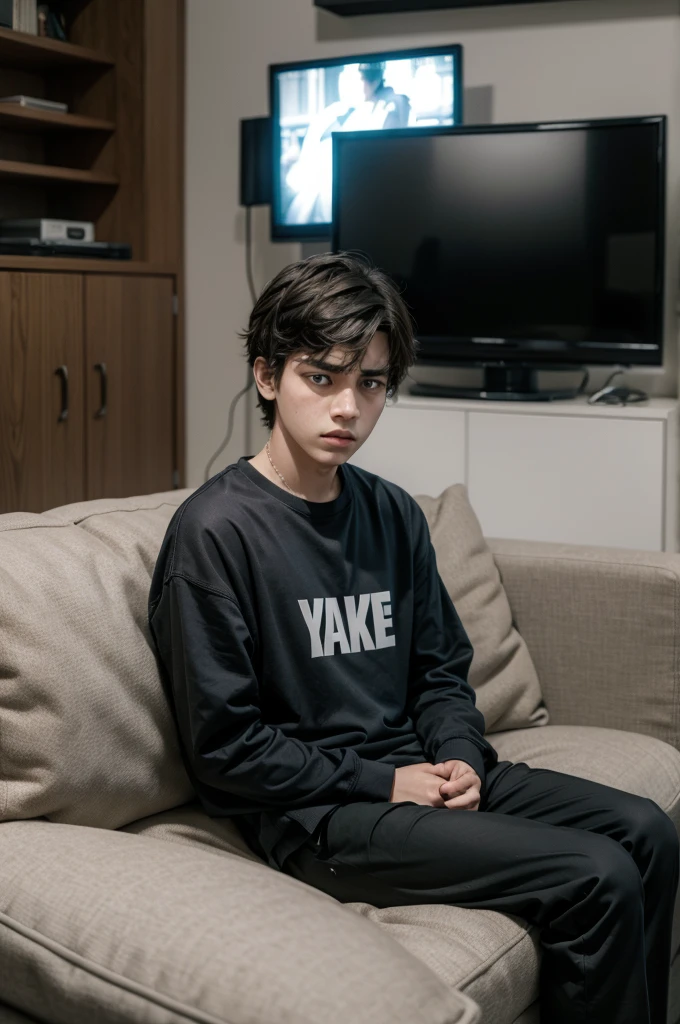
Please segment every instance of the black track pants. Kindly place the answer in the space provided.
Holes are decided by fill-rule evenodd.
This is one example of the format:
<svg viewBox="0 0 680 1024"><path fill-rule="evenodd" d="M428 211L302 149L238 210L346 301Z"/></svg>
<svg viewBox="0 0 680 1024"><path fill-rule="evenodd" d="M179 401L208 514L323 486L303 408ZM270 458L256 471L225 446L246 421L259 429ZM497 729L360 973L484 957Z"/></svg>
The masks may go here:
<svg viewBox="0 0 680 1024"><path fill-rule="evenodd" d="M670 818L651 800L562 773L502 760L487 773L486 793L478 811L436 808L409 802L356 802L339 807L325 820L320 837L313 837L286 860L282 870L344 902L362 901L378 907L437 903L496 910L518 916L541 928L540 1020L553 1024L667 1024L672 915L678 882L679 854L678 834Z"/></svg>

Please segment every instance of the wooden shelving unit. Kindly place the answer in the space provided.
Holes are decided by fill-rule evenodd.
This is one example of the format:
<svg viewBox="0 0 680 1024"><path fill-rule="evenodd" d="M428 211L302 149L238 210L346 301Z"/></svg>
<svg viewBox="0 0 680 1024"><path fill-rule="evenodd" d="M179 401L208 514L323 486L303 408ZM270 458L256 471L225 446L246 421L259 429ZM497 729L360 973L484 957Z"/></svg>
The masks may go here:
<svg viewBox="0 0 680 1024"><path fill-rule="evenodd" d="M185 485L183 295L184 0L60 0L67 22L68 43L0 29L0 95L30 95L67 104L67 114L0 103L0 218L49 218L93 222L96 240L130 244L132 260L0 255L0 372L0 454L0 511L39 511L75 501L155 492ZM96 415L103 402L101 367L107 367L109 395L107 416ZM67 366L69 416L59 416L67 393L58 375Z"/></svg>
<svg viewBox="0 0 680 1024"><path fill-rule="evenodd" d="M30 132L58 132L81 131L114 132L116 127L115 122L100 118L57 112L40 110L21 106L17 104L0 102L0 126L10 130Z"/></svg>
<svg viewBox="0 0 680 1024"><path fill-rule="evenodd" d="M44 71L78 65L93 67L115 67L115 59L109 55L87 47L0 28L0 66L9 68Z"/></svg>
<svg viewBox="0 0 680 1024"><path fill-rule="evenodd" d="M130 260L117 261L104 259L87 259L79 257L51 257L13 256L0 254L0 271L6 270L52 272L62 272L96 274L113 274L120 275L176 277L176 266L172 264L141 262Z"/></svg>
<svg viewBox="0 0 680 1024"><path fill-rule="evenodd" d="M117 177L103 172L70 168L43 164L4 160L0 159L0 177L8 177L24 179L41 179L53 182L71 183L117 187L119 182Z"/></svg>
<svg viewBox="0 0 680 1024"><path fill-rule="evenodd" d="M91 45L87 35L96 24L100 32L117 13L125 14L126 0L114 8L109 0L73 0L64 10L71 14L73 36L83 35L82 40L65 42L0 28L0 67L4 90L12 87L12 94L26 94L67 102L69 109L67 113L48 111L0 102L0 178L13 181L17 215L48 216L69 219L93 219L92 210L102 210L106 204L88 197L90 187L116 190L122 182L115 168L122 155L113 142L117 125L112 113L117 113L117 63L115 53ZM0 216L13 215L5 199Z"/></svg>

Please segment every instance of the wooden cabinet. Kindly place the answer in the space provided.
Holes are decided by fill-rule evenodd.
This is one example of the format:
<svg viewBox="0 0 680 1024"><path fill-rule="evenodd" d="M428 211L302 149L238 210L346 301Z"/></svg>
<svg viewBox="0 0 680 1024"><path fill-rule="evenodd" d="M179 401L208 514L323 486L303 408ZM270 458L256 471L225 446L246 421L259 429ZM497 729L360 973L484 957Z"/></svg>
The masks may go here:
<svg viewBox="0 0 680 1024"><path fill-rule="evenodd" d="M101 497L118 497L171 489L176 466L174 447L174 380L176 356L173 277L143 276L0 272L0 513L18 510L38 512L64 504Z"/></svg>
<svg viewBox="0 0 680 1024"><path fill-rule="evenodd" d="M585 399L544 403L470 401L403 396L395 405L386 407L372 435L352 459L354 463L397 483L411 494L437 495L453 483L464 483L485 535L494 537L654 550L678 551L678 515L677 401L657 398L646 403L627 407L588 405Z"/></svg>
<svg viewBox="0 0 680 1024"><path fill-rule="evenodd" d="M85 281L85 344L87 428L86 437L87 465L86 499L148 493L172 489L175 466L173 436L174 327L173 304L173 281L168 278L108 276L87 277Z"/></svg>
<svg viewBox="0 0 680 1024"><path fill-rule="evenodd" d="M80 500L83 496L84 436L82 313L83 280L81 275L0 272L0 512L16 510L37 511Z"/></svg>

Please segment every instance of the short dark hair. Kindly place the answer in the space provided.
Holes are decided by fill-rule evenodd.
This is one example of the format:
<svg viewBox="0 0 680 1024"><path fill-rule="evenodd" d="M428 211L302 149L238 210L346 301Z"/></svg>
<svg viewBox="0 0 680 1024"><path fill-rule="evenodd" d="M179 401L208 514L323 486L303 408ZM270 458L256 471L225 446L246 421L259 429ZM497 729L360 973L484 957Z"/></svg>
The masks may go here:
<svg viewBox="0 0 680 1024"><path fill-rule="evenodd" d="M324 353L337 345L345 346L352 355L342 366L349 370L358 365L376 332L385 331L389 346L387 391L388 397L396 390L415 361L417 349L413 320L395 282L362 253L342 252L317 254L287 266L270 281L254 305L247 330L238 335L245 340L248 362L252 368L257 356L263 356L271 370L274 383L279 385L288 356L298 352ZM264 398L258 390L258 403L263 412L262 421L271 431L275 418L275 402Z"/></svg>
<svg viewBox="0 0 680 1024"><path fill-rule="evenodd" d="M359 72L362 78L371 83L382 83L384 80L385 62L377 62L375 63L365 63L359 65Z"/></svg>

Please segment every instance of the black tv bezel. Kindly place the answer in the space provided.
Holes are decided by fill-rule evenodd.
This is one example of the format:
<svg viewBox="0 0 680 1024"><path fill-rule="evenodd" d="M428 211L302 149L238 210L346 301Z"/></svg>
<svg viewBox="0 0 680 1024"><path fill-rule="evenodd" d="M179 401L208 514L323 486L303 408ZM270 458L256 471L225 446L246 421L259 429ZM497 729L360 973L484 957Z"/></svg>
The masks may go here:
<svg viewBox="0 0 680 1024"><path fill-rule="evenodd" d="M309 241L331 238L332 222L304 225L285 225L277 222L278 206L280 199L280 163L281 145L280 126L276 119L277 109L276 84L278 75L283 72L329 67L347 64L416 58L423 56L434 56L450 54L454 57L454 119L458 124L462 123L464 113L463 100L464 78L464 47L459 42L444 45L354 54L335 57L303 60L269 65L269 96L272 139L272 199L270 209L270 229L272 241ZM412 128L390 129L394 131L419 132L426 131L426 127Z"/></svg>
<svg viewBox="0 0 680 1024"><path fill-rule="evenodd" d="M654 123L658 130L658 148L657 169L658 175L660 228L657 239L657 272L654 309L656 347L651 350L606 346L586 342L572 343L564 342L554 351L533 351L526 346L535 343L534 339L508 339L505 344L481 344L457 335L436 339L431 336L416 336L422 345L417 364L424 366L482 366L520 364L549 368L564 363L579 365L659 366L663 364L665 324L667 220L667 115L645 116L484 125L429 127L420 130L417 137L446 135L495 134L541 131L574 130L586 128L636 126ZM370 139L409 138L409 132L403 128L378 131L336 133L333 137L333 218L332 251L339 252L338 210L339 198L337 183L339 179L338 166L342 145L363 138ZM451 358L437 357L422 351L429 341L448 342L461 354Z"/></svg>
<svg viewBox="0 0 680 1024"><path fill-rule="evenodd" d="M555 2L555 0L424 0L420 3L416 0L314 0L315 7L342 17L409 12L419 12L446 9L453 9L516 5L522 3L534 3Z"/></svg>

